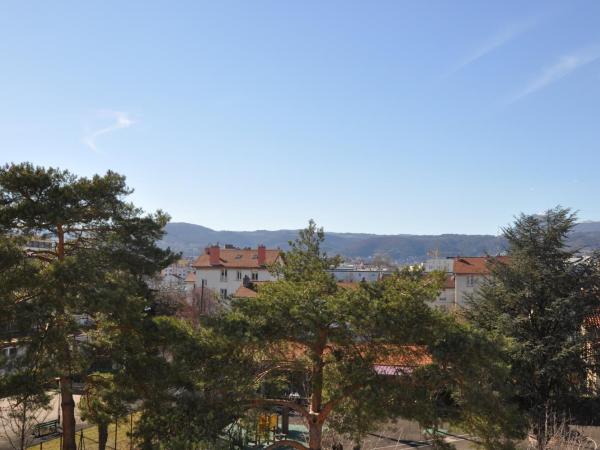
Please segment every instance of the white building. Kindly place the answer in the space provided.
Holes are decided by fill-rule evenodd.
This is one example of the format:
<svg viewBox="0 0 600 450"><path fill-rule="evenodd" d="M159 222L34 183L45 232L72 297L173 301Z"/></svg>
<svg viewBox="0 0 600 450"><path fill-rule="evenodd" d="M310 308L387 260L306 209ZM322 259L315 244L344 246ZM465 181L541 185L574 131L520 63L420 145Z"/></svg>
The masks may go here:
<svg viewBox="0 0 600 450"><path fill-rule="evenodd" d="M450 311L451 311L456 309L455 294L455 281L454 276L450 275L446 277L446 278L441 292L438 297L431 305L435 307Z"/></svg>
<svg viewBox="0 0 600 450"><path fill-rule="evenodd" d="M486 256L484 257L466 257L434 258L429 260L424 263L424 270L427 272L438 271L447 272L447 277L444 287L440 295L433 305L450 309L463 308L468 306L467 302L469 297L476 293L479 288L490 274L490 265L492 258ZM492 259L502 262L507 262L507 256L500 256Z"/></svg>
<svg viewBox="0 0 600 450"><path fill-rule="evenodd" d="M425 272L442 271L440 272L452 273L453 269L454 257L441 258L433 258L426 260L423 264L423 268Z"/></svg>
<svg viewBox="0 0 600 450"><path fill-rule="evenodd" d="M272 281L277 278L270 273L267 266L278 262L281 251L277 249L267 249L262 245L255 249L246 248L241 249L228 245L223 248L216 246L206 247L205 252L192 263L193 277L190 273L186 279L186 287L189 291L201 287L212 290L218 297L225 298L231 296L241 287L245 279L254 282Z"/></svg>
<svg viewBox="0 0 600 450"><path fill-rule="evenodd" d="M161 271L159 283L159 288L169 290L185 290L186 285L185 281L189 274L193 273L192 260L188 259L180 259L167 267Z"/></svg>
<svg viewBox="0 0 600 450"><path fill-rule="evenodd" d="M369 282L373 282L382 278L386 275L392 273L390 269L360 264L341 264L341 265L328 271L336 278L337 281L352 283L364 281Z"/></svg>
<svg viewBox="0 0 600 450"><path fill-rule="evenodd" d="M507 256L500 256L495 258L485 257L456 257L454 260L453 270L455 281L455 302L458 307L466 307L468 298L477 292L486 279L490 276L491 271L490 265L494 259L500 262L507 262Z"/></svg>

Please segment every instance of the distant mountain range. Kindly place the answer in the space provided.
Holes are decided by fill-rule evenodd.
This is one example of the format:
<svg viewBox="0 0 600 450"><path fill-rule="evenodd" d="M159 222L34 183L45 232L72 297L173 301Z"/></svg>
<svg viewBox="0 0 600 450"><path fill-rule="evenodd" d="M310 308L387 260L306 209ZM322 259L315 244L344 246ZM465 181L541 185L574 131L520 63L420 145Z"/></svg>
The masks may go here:
<svg viewBox="0 0 600 450"><path fill-rule="evenodd" d="M502 237L490 235L445 234L439 235L411 235L407 234L387 235L326 232L325 249L331 254L339 254L347 258L359 258L366 259L378 256L384 256L400 263L423 261L431 251L437 251L440 256L452 256L456 255L473 256L498 253L504 250L505 243ZM241 247L255 247L261 243L270 248L287 248L289 240L296 238L298 230L217 231L195 224L173 222L168 224L166 228L167 233L161 244L187 256L197 256L208 244L231 244ZM585 252L600 248L600 222L579 222L570 238L570 245Z"/></svg>

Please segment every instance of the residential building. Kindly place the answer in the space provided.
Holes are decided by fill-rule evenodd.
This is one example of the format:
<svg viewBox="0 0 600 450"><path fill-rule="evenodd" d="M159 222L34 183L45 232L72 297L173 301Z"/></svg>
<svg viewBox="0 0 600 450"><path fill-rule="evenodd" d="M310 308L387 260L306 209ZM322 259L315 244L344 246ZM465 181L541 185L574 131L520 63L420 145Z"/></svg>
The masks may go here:
<svg viewBox="0 0 600 450"><path fill-rule="evenodd" d="M363 264L353 264L345 263L328 271L339 281L348 282L359 282L363 281L370 282L376 281L393 272L388 268Z"/></svg>
<svg viewBox="0 0 600 450"><path fill-rule="evenodd" d="M435 258L431 258L427 260L423 263L423 268L425 272L442 271L440 272L452 273L453 271L454 257L447 257L445 258L437 257Z"/></svg>
<svg viewBox="0 0 600 450"><path fill-rule="evenodd" d="M468 299L477 292L485 280L490 274L490 265L492 258L487 256L469 257L459 257L437 258L433 258L426 261L423 265L425 272L440 271L448 273L443 289L438 298L433 304L447 309L451 309L468 307ZM507 256L499 256L495 257L501 261L507 261Z"/></svg>
<svg viewBox="0 0 600 450"><path fill-rule="evenodd" d="M241 249L227 244L224 248L215 245L206 248L204 253L197 258L192 264L194 276L187 279L188 290L200 287L213 291L218 297L225 298L232 296L244 283L246 277L252 282L274 281L276 278L269 270L268 266L279 262L281 250L277 249L268 249L262 244L255 249L247 248Z"/></svg>
<svg viewBox="0 0 600 450"><path fill-rule="evenodd" d="M455 279L453 275L448 275L445 280L442 290L438 297L432 304L432 306L436 307L450 311L455 310L456 306L455 295Z"/></svg>
<svg viewBox="0 0 600 450"><path fill-rule="evenodd" d="M182 258L162 270L157 284L157 288L165 290L176 291L182 291L186 289L186 280L189 274L193 273L192 260L188 259Z"/></svg>
<svg viewBox="0 0 600 450"><path fill-rule="evenodd" d="M462 307L466 307L470 296L474 295L490 274L490 264L493 258L487 257L456 257L454 260L453 269L455 284L455 301L457 306ZM503 262L507 260L507 256L500 256L496 258Z"/></svg>

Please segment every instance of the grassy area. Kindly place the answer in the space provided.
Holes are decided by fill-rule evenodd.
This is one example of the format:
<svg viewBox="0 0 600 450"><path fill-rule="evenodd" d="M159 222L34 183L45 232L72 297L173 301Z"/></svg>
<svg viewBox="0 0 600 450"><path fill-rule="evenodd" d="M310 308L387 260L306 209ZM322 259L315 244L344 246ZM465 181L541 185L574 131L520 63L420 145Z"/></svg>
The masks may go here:
<svg viewBox="0 0 600 450"><path fill-rule="evenodd" d="M107 449L127 450L136 447L131 444L129 434L131 426L130 418L129 417L116 424L114 423L109 426L108 434ZM96 450L98 447L98 431L96 426L91 426L81 430L76 433L76 441L79 448L87 450ZM30 450L60 450L61 439L58 437L34 445L28 448ZM115 445L115 432L116 434L116 448ZM135 426L135 415L133 419ZM84 445L79 445L81 441Z"/></svg>

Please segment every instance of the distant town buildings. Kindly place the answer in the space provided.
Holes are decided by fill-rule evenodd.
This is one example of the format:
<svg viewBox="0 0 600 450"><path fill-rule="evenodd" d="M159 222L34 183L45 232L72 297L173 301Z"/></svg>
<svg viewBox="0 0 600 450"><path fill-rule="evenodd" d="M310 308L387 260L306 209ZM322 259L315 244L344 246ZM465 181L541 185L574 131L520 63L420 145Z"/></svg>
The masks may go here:
<svg viewBox="0 0 600 450"><path fill-rule="evenodd" d="M167 267L161 271L160 278L159 288L165 290L180 291L184 291L186 286L186 280L189 274L193 272L192 264L193 260L182 258Z"/></svg>
<svg viewBox="0 0 600 450"><path fill-rule="evenodd" d="M362 263L353 264L345 263L329 271L336 279L338 281L351 283L364 281L369 282L374 282L392 273L391 269Z"/></svg>

